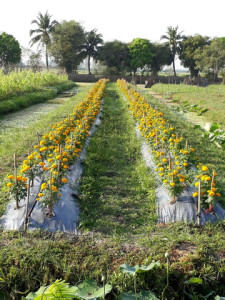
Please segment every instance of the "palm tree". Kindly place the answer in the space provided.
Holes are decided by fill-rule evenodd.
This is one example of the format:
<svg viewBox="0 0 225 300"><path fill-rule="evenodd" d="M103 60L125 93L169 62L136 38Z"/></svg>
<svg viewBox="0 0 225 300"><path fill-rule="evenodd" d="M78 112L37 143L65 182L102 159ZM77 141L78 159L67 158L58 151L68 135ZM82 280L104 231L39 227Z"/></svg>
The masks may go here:
<svg viewBox="0 0 225 300"><path fill-rule="evenodd" d="M80 50L79 56L85 58L87 57L88 59L88 72L89 76L91 74L90 69L90 58L92 57L96 59L97 59L99 53L99 49L98 45L103 43L102 35L101 34L97 34L97 30L95 29L88 32L86 32L85 35L85 44L80 45Z"/></svg>
<svg viewBox="0 0 225 300"><path fill-rule="evenodd" d="M183 32L184 31L178 32L178 27L177 25L174 29L172 26L169 26L167 29L166 35L162 35L161 38L161 39L165 39L169 41L167 43L169 44L173 57L173 61L172 59L173 66L174 76L176 76L175 63L175 57L177 53L179 48L179 44L184 37L182 34Z"/></svg>
<svg viewBox="0 0 225 300"><path fill-rule="evenodd" d="M51 38L51 33L52 33L54 29L56 24L58 24L59 23L55 20L51 21L51 18L52 16L48 14L47 10L46 12L43 16L43 14L39 12L37 18L37 20L32 20L31 24L35 24L39 27L37 29L31 30L30 31L30 36L33 36L31 35L36 34L30 41L31 47L36 43L42 44L45 48L46 66L48 70L48 45L50 44Z"/></svg>

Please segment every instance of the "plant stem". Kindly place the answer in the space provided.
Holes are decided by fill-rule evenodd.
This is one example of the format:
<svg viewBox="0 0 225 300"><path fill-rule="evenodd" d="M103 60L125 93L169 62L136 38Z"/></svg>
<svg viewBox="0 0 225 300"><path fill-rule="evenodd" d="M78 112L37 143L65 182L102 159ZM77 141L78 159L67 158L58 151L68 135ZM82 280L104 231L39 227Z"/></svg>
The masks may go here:
<svg viewBox="0 0 225 300"><path fill-rule="evenodd" d="M135 299L137 300L137 286L136 273L134 276L134 287L135 295Z"/></svg>
<svg viewBox="0 0 225 300"><path fill-rule="evenodd" d="M167 283L164 289L163 288L162 296L162 300L164 299L164 294L166 289L168 288L169 284L169 259L167 256Z"/></svg>

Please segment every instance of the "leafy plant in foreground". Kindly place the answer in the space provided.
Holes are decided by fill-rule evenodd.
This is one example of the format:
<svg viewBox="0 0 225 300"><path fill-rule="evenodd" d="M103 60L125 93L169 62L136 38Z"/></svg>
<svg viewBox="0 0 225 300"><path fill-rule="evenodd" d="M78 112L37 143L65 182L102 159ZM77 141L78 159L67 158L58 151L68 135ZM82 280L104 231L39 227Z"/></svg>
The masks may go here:
<svg viewBox="0 0 225 300"><path fill-rule="evenodd" d="M147 272L153 269L153 268L160 267L161 265L159 261L155 262L153 260L153 262L148 265L149 266L141 265L143 266L136 265L133 267L132 267L127 264L123 264L120 266L120 270L124 273L128 274L133 276L134 280L134 294L129 292L130 293L123 293L120 295L120 299L122 300L131 299L139 300L137 299L158 299L154 294L148 291L141 291L138 295L137 292L137 274L139 274Z"/></svg>
<svg viewBox="0 0 225 300"><path fill-rule="evenodd" d="M105 299L105 295L112 291L112 285L107 284L100 288L93 279L87 279L77 286L71 286L63 280L56 280L52 285L45 287L42 286L36 293L30 293L26 298L22 298L22 300L28 299L29 300L43 300L52 299L56 300L73 299L93 299L91 300L100 299Z"/></svg>

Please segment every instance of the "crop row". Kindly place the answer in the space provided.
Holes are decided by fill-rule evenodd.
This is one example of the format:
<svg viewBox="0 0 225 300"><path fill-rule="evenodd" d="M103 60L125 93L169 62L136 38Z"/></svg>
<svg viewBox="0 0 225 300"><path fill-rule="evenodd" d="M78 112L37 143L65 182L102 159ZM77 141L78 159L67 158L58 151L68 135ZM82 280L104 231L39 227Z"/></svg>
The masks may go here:
<svg viewBox="0 0 225 300"><path fill-rule="evenodd" d="M37 72L35 73L31 71L23 70L24 71L12 72L6 76L1 70L0 73L0 100L15 96L27 92L32 92L38 90L43 87L66 81L68 80L67 76L58 74L51 72Z"/></svg>
<svg viewBox="0 0 225 300"><path fill-rule="evenodd" d="M165 118L162 112L156 110L137 92L123 80L118 80L117 84L129 103L129 108L133 116L139 125L138 127L142 135L150 146L153 154L156 166L155 172L157 172L163 183L169 190L173 198L172 203L177 200L183 189L189 186L195 186L197 191L193 193L193 197L198 197L202 202L202 206L208 209L209 212L213 210L213 205L218 201L221 195L217 186L216 188L216 176L218 175L212 166L198 163L199 158L196 153L195 149L191 147L185 139L181 136L179 137L175 130Z"/></svg>
<svg viewBox="0 0 225 300"><path fill-rule="evenodd" d="M67 118L54 125L51 125L52 129L49 133L44 134L37 145L34 146L34 152L29 154L17 172L17 168L15 168L15 173L8 176L7 189L9 196L15 199L18 207L19 207L19 200L27 196L31 184L31 187L36 177L41 177L45 179L41 186L41 190L36 200L41 201L42 204L49 207L49 213L51 216L54 203L58 201L61 195L59 191L63 184L67 182L65 175L70 166L79 155L85 140L89 134L89 130L93 124L97 114L100 112L101 102L106 85L107 80L103 79L97 82L87 95L82 102L75 106L73 112L69 114Z"/></svg>

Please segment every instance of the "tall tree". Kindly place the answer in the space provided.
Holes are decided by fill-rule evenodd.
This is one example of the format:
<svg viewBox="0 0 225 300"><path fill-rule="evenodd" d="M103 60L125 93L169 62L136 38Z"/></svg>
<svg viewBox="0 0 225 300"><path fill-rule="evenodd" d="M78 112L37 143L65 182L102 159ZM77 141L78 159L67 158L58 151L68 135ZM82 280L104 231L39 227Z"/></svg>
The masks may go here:
<svg viewBox="0 0 225 300"><path fill-rule="evenodd" d="M54 60L60 67L65 68L67 73L70 73L76 70L78 65L82 61L82 57L78 55L80 51L80 47L85 43L85 36L83 27L77 22L73 21L63 21L55 27L55 29L52 35L52 40L50 48L50 52L54 59Z"/></svg>
<svg viewBox="0 0 225 300"><path fill-rule="evenodd" d="M213 80L216 81L218 77L218 73L225 68L225 42L223 38L216 38L212 40L211 40L210 44L205 46L204 47L203 49L199 49L195 52L195 56L194 56L196 63L197 68L206 73L214 75L213 76Z"/></svg>
<svg viewBox="0 0 225 300"><path fill-rule="evenodd" d="M130 66L130 62L129 49L127 44L122 42L118 40L113 40L115 41L107 42L101 47L100 52L99 58L101 62L109 68L114 68L117 74L125 73L125 72L129 70Z"/></svg>
<svg viewBox="0 0 225 300"><path fill-rule="evenodd" d="M19 43L13 36L3 32L0 36L0 63L1 67L5 68L8 64L14 64L20 62L21 58L21 49Z"/></svg>
<svg viewBox="0 0 225 300"><path fill-rule="evenodd" d="M157 76L158 72L162 70L163 66L167 65L171 65L171 64L173 60L173 56L168 44L162 43L164 44L152 43L151 46L151 50L154 55L152 58L152 62L150 66L151 71L153 76Z"/></svg>
<svg viewBox="0 0 225 300"><path fill-rule="evenodd" d="M95 29L88 32L86 32L85 35L85 43L80 46L80 51L79 56L84 59L85 58L87 57L88 59L88 73L91 74L90 69L90 58L92 57L96 60L98 59L99 55L99 47L103 42L102 36L101 34L97 34L97 30Z"/></svg>
<svg viewBox="0 0 225 300"><path fill-rule="evenodd" d="M59 23L55 20L51 21L51 17L47 11L44 15L40 12L38 13L37 20L32 20L31 24L36 24L38 28L33 30L30 30L30 37L33 36L30 41L31 46L32 46L37 43L41 44L45 49L46 66L48 70L48 48L50 44L51 40L51 35L55 28L55 26Z"/></svg>
<svg viewBox="0 0 225 300"><path fill-rule="evenodd" d="M193 36L186 36L180 44L179 55L179 59L181 60L181 64L185 67L189 68L191 75L191 77L195 77L199 75L198 74L200 70L201 69L197 67L195 56L197 51L201 50L203 49L205 45L209 44L209 37L205 36L197 35Z"/></svg>
<svg viewBox="0 0 225 300"><path fill-rule="evenodd" d="M129 44L130 55L131 57L131 63L130 61L131 68L135 74L138 68L142 69L147 65L151 65L152 61L152 58L154 55L151 50L151 45L148 39L136 38Z"/></svg>
<svg viewBox="0 0 225 300"><path fill-rule="evenodd" d="M167 43L169 44L173 57L172 64L173 62L173 68L174 76L176 76L175 63L175 57L178 52L180 42L181 42L184 37L182 34L183 32L184 31L178 32L178 26L174 27L170 26L167 29L167 30L166 34L161 36L161 39L165 39L169 41Z"/></svg>

